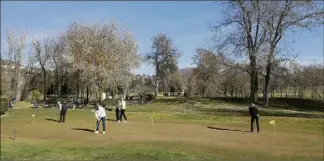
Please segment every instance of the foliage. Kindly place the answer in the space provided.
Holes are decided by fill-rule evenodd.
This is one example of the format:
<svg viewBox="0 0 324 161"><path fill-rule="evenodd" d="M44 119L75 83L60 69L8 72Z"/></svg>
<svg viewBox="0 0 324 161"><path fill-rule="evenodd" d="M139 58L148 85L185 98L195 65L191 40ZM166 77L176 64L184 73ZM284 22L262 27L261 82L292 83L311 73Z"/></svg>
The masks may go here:
<svg viewBox="0 0 324 161"><path fill-rule="evenodd" d="M0 109L0 115L5 114L5 113L8 109L8 103L9 99L3 98L1 98Z"/></svg>
<svg viewBox="0 0 324 161"><path fill-rule="evenodd" d="M100 98L102 92L106 86L116 87L117 85L128 86L130 79L130 70L138 66L139 62L138 49L136 41L133 35L123 26L113 21L103 24L98 24L86 25L75 23L69 26L67 35L69 46L69 53L68 57L74 71L82 71L81 79L86 80L92 84L92 88Z"/></svg>
<svg viewBox="0 0 324 161"><path fill-rule="evenodd" d="M110 106L116 106L117 102L117 100L115 99L106 99L102 101L101 104L101 105L105 107Z"/></svg>
<svg viewBox="0 0 324 161"><path fill-rule="evenodd" d="M155 96L157 96L158 91L158 87L159 81L163 81L163 82L166 87L170 79L170 74L177 70L178 69L178 65L177 65L180 54L176 48L174 46L172 40L165 35L160 33L156 36L153 37L152 53L147 53L144 57L145 61L151 64L155 67Z"/></svg>
<svg viewBox="0 0 324 161"><path fill-rule="evenodd" d="M152 100L156 98L154 94L152 93L146 93L145 96L146 96L146 100Z"/></svg>
<svg viewBox="0 0 324 161"><path fill-rule="evenodd" d="M42 95L38 90L34 90L31 92L31 96L33 100L40 101L42 99Z"/></svg>

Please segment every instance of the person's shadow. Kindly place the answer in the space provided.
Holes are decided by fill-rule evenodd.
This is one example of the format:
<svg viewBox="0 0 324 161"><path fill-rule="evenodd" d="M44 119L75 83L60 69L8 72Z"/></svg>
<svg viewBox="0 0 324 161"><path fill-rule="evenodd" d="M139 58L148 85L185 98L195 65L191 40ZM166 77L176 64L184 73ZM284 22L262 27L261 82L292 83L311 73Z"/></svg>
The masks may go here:
<svg viewBox="0 0 324 161"><path fill-rule="evenodd" d="M46 118L45 119L45 120L55 122L59 123L59 120L52 119Z"/></svg>
<svg viewBox="0 0 324 161"><path fill-rule="evenodd" d="M80 131L91 132L95 132L95 130L93 130L85 128L72 128L72 130Z"/></svg>
<svg viewBox="0 0 324 161"><path fill-rule="evenodd" d="M243 130L230 129L226 128L221 128L208 126L207 128L216 130L227 131L231 131L244 132L249 132L251 131Z"/></svg>
<svg viewBox="0 0 324 161"><path fill-rule="evenodd" d="M108 121L115 122L116 122L116 120L107 118L106 120Z"/></svg>

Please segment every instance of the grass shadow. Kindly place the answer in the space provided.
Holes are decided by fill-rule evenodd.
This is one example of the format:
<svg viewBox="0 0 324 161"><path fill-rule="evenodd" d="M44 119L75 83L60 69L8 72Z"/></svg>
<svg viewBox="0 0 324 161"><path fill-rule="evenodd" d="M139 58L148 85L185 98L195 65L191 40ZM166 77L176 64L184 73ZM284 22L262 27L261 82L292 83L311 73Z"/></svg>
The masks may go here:
<svg viewBox="0 0 324 161"><path fill-rule="evenodd" d="M294 110L298 111L313 112L311 111L318 112L324 112L324 100L309 99L295 98L269 98L269 107L277 109ZM221 97L212 97L214 98L209 98L209 100L221 101L230 103L238 105L243 105L248 106L248 102L249 102L247 98L241 98ZM259 100L256 104L261 106L263 105L262 98L257 99ZM205 103L207 103L206 100Z"/></svg>
<svg viewBox="0 0 324 161"><path fill-rule="evenodd" d="M195 98L194 98L178 97L176 98L160 98L153 101L153 103L165 103L169 105L180 104L188 103L193 105L194 104L199 100Z"/></svg>
<svg viewBox="0 0 324 161"><path fill-rule="evenodd" d="M312 118L321 118L324 116L320 114L308 113L300 113L294 112L296 113L291 112L279 111L267 111L260 109L260 116L267 116L286 117L293 117ZM196 109L208 115L213 115L230 116L250 116L247 108L246 110L240 109L214 109L210 108L212 109Z"/></svg>
<svg viewBox="0 0 324 161"><path fill-rule="evenodd" d="M243 130L230 129L226 128L221 128L208 126L207 128L216 130L225 131L230 131L243 132L249 132L251 131Z"/></svg>
<svg viewBox="0 0 324 161"><path fill-rule="evenodd" d="M46 118L44 119L48 121L57 122L58 124L59 120L52 119Z"/></svg>
<svg viewBox="0 0 324 161"><path fill-rule="evenodd" d="M106 121L116 122L116 120L107 118Z"/></svg>
<svg viewBox="0 0 324 161"><path fill-rule="evenodd" d="M269 99L269 104L271 107L283 109L293 109L299 111L311 111L324 112L324 100L307 99L293 98L273 98Z"/></svg>
<svg viewBox="0 0 324 161"><path fill-rule="evenodd" d="M72 130L80 131L91 132L95 132L95 131L90 129L84 128L72 128Z"/></svg>

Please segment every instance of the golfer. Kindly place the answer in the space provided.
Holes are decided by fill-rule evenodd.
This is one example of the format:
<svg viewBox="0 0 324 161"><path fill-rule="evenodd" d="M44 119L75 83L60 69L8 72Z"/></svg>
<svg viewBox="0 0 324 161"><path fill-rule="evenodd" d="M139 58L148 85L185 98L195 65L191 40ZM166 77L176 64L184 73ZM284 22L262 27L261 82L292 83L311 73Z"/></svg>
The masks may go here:
<svg viewBox="0 0 324 161"><path fill-rule="evenodd" d="M121 111L121 102L119 99L116 105L115 111L116 115L116 118L117 122L120 122L120 118L119 120L120 116L119 118Z"/></svg>
<svg viewBox="0 0 324 161"><path fill-rule="evenodd" d="M103 134L107 133L106 132L106 112L104 108L100 105L97 103L96 102L95 109L95 115L97 119L96 128L95 134L98 134L99 132L99 128L100 122L102 122L103 128Z"/></svg>
<svg viewBox="0 0 324 161"><path fill-rule="evenodd" d="M125 120L124 121L125 124L127 121L127 119L125 113L126 107L126 103L123 97L122 96L120 103L121 108L120 117L119 118L121 122L122 120L123 116Z"/></svg>
<svg viewBox="0 0 324 161"><path fill-rule="evenodd" d="M250 103L252 104L249 106L249 111L251 118L251 132L255 131L254 130L254 125L253 127L254 121L256 121L257 129L258 134L260 132L259 123L259 113L258 109L254 103Z"/></svg>
<svg viewBox="0 0 324 161"><path fill-rule="evenodd" d="M68 106L64 104L63 104L59 101L58 100L58 105L60 109L60 121L58 122L65 122L65 118L68 108Z"/></svg>

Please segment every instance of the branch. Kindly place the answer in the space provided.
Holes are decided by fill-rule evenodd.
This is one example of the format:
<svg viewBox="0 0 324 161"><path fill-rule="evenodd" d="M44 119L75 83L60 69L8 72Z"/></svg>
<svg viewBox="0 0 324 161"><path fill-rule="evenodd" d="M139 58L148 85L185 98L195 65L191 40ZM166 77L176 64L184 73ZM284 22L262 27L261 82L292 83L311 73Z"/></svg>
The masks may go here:
<svg viewBox="0 0 324 161"><path fill-rule="evenodd" d="M250 70L247 69L237 64L236 64L231 63L231 61L227 60L226 59L224 55L225 54L220 53L219 56L223 65L230 68L235 69L239 69L246 72L250 75L251 75L251 74Z"/></svg>
<svg viewBox="0 0 324 161"><path fill-rule="evenodd" d="M320 12L309 13L295 20L291 21L287 21L287 22L283 24L283 30L285 30L289 27L294 25L298 25L299 21L300 22L307 19L312 18L316 18L317 16L319 17L323 16L322 17L324 16L324 11L318 11ZM299 24L299 25L303 27L307 27L307 25L305 25ZM318 23L323 24L324 22L322 21Z"/></svg>

